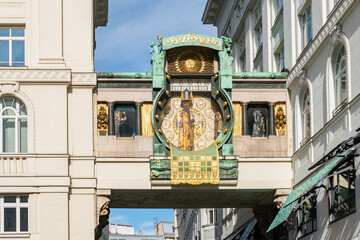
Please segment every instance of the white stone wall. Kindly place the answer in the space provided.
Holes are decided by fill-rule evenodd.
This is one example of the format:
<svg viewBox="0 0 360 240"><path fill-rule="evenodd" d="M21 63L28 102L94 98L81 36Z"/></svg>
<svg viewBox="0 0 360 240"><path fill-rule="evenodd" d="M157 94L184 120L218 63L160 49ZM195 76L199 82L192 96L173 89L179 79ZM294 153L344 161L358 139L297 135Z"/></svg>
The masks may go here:
<svg viewBox="0 0 360 240"><path fill-rule="evenodd" d="M1 96L7 95L17 97L25 103L28 113L28 153L21 155L26 163L23 171L4 174L0 173L0 193L5 195L18 194L24 194L29 195L29 233L0 234L0 238L12 236L21 239L93 239L96 220L96 200L95 191L96 185L94 169L93 138L93 92L96 82L93 60L94 40L94 18L93 1L83 0L76 1L68 0L0 0L0 25L7 27L20 26L25 28L25 66L15 67L0 67L0 80ZM9 155L0 154L0 159ZM10 154L15 158L20 154Z"/></svg>

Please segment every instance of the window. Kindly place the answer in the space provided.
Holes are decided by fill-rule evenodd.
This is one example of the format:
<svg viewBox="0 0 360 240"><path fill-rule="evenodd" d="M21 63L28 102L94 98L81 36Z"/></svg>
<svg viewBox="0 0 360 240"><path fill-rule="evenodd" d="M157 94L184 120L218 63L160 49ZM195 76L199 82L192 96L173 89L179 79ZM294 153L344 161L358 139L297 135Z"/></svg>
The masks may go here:
<svg viewBox="0 0 360 240"><path fill-rule="evenodd" d="M259 20L260 24L255 28L255 48L256 46L255 54L262 46L263 38L261 19Z"/></svg>
<svg viewBox="0 0 360 240"><path fill-rule="evenodd" d="M335 169L328 175L329 181L329 195L330 213L330 223L344 217L351 213L355 211L355 181L354 158L352 157L346 159Z"/></svg>
<svg viewBox="0 0 360 240"><path fill-rule="evenodd" d="M242 72L246 72L246 61L245 50L244 50L242 55L240 57L240 71Z"/></svg>
<svg viewBox="0 0 360 240"><path fill-rule="evenodd" d="M269 127L268 120L268 116L269 114L267 105L260 105L250 104L248 110L248 128L249 134L253 137L267 137L268 135L268 125Z"/></svg>
<svg viewBox="0 0 360 240"><path fill-rule="evenodd" d="M25 30L22 28L0 28L0 66L21 66L25 65Z"/></svg>
<svg viewBox="0 0 360 240"><path fill-rule="evenodd" d="M275 0L275 15L277 15L283 7L283 0Z"/></svg>
<svg viewBox="0 0 360 240"><path fill-rule="evenodd" d="M311 126L310 123L310 98L309 91L307 88L304 94L301 108L301 112L302 130L302 137L303 143L307 141L309 139L310 135Z"/></svg>
<svg viewBox="0 0 360 240"><path fill-rule="evenodd" d="M311 17L311 6L309 6L305 11L305 13L301 16L302 20L302 24L301 28L302 32L302 48L306 48L304 47L311 41L312 37L312 25L311 27L312 22Z"/></svg>
<svg viewBox="0 0 360 240"><path fill-rule="evenodd" d="M2 138L1 139L2 143L0 144L1 152L6 153L27 153L27 111L24 103L17 99L12 97L2 97L0 100L0 110L1 114L0 129Z"/></svg>
<svg viewBox="0 0 360 240"><path fill-rule="evenodd" d="M8 195L0 196L0 232L28 232L28 196L24 195Z"/></svg>
<svg viewBox="0 0 360 240"><path fill-rule="evenodd" d="M275 53L276 66L276 70L279 72L281 72L285 67L284 50L283 47L276 55Z"/></svg>
<svg viewBox="0 0 360 240"><path fill-rule="evenodd" d="M133 105L116 105L115 108L114 112L115 128L115 133L117 137L134 137L135 135L135 106Z"/></svg>
<svg viewBox="0 0 360 240"><path fill-rule="evenodd" d="M212 224L214 223L214 212L215 211L211 210L210 209L209 214L210 219L209 223Z"/></svg>
<svg viewBox="0 0 360 240"><path fill-rule="evenodd" d="M335 104L336 108L333 113L334 116L339 110L340 112L342 105L342 104L346 102L347 98L347 73L346 71L347 67L346 58L346 54L344 46L342 45L339 49L336 55L334 66L334 75L335 77L334 82L335 100Z"/></svg>
<svg viewBox="0 0 360 240"><path fill-rule="evenodd" d="M301 237L306 235L314 231L316 231L317 227L317 220L316 203L317 205L316 197L315 193L309 193L299 199L299 204L297 213L298 223L298 237Z"/></svg>

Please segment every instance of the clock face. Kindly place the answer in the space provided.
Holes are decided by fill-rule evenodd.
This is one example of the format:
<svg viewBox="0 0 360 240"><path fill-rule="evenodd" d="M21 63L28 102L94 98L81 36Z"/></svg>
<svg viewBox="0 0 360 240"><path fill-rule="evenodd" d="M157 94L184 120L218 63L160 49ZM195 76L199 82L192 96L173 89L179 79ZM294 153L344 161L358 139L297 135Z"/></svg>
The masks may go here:
<svg viewBox="0 0 360 240"><path fill-rule="evenodd" d="M222 128L222 117L216 103L211 101L210 97L202 96L197 96L195 95L192 100L181 100L180 96L174 96L167 102L161 113L161 128L164 135L171 144L179 148L190 151L194 151L204 149L214 142Z"/></svg>

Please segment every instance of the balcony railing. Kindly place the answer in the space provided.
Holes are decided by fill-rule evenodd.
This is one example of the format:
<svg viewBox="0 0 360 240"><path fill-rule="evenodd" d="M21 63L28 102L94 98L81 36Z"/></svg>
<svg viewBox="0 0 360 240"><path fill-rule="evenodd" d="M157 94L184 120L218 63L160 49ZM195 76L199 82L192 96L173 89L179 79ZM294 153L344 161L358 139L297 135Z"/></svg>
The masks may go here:
<svg viewBox="0 0 360 240"><path fill-rule="evenodd" d="M29 171L29 158L25 157L26 156L6 155L2 155L4 156L0 156L0 174L21 174L28 173Z"/></svg>

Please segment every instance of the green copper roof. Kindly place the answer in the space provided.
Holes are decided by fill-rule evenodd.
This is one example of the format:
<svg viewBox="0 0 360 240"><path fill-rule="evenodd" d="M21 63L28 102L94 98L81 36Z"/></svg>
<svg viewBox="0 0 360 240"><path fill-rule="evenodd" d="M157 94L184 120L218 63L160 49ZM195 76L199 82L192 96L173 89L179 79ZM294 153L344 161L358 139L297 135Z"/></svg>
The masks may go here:
<svg viewBox="0 0 360 240"><path fill-rule="evenodd" d="M248 239L248 237L255 226L257 222L256 218L255 220L254 218L247 226L244 232L241 236L239 240L244 240Z"/></svg>
<svg viewBox="0 0 360 240"><path fill-rule="evenodd" d="M286 79L288 75L288 73L284 72L241 72L239 73L234 73L232 74L233 78L241 78L245 79L250 78L248 79L261 78L259 79L268 78L273 79L278 78L276 79L281 78Z"/></svg>
<svg viewBox="0 0 360 240"><path fill-rule="evenodd" d="M219 51L223 49L222 39L205 35L199 34L183 34L174 36L168 37L166 37L162 39L162 50L167 50L175 47L186 46L198 46L211 48Z"/></svg>
<svg viewBox="0 0 360 240"><path fill-rule="evenodd" d="M147 72L101 72L97 73L97 75L98 78L133 78L146 79L150 79L152 78L152 74Z"/></svg>
<svg viewBox="0 0 360 240"><path fill-rule="evenodd" d="M287 219L292 210L296 205L298 199L307 193L316 186L316 184L322 180L344 157L337 157L331 161L324 167L313 176L304 182L293 191L291 192L283 205L275 218L271 224L267 231L268 232L274 228L279 225ZM342 155L346 155L346 153L350 150L348 150Z"/></svg>
<svg viewBox="0 0 360 240"><path fill-rule="evenodd" d="M252 79L286 79L288 74L289 73L283 72L242 72L240 73L233 73L232 76L233 78ZM132 78L147 79L151 79L152 77L152 73L144 72L101 72L97 73L97 78Z"/></svg>

